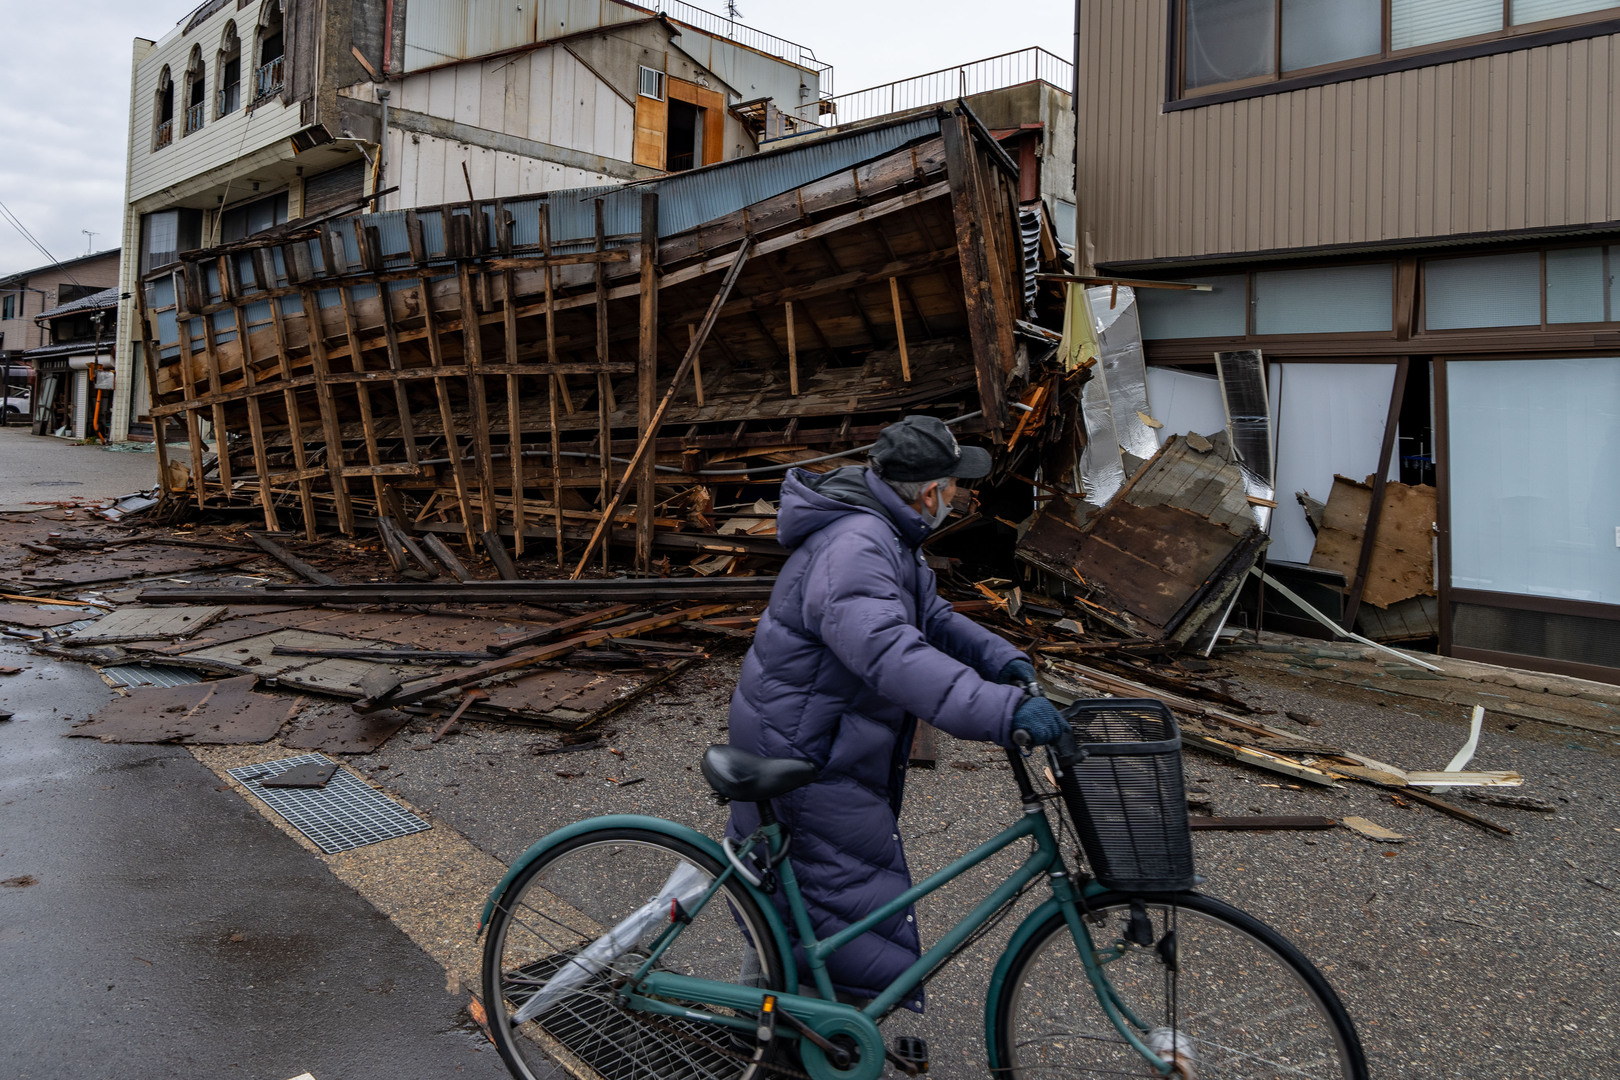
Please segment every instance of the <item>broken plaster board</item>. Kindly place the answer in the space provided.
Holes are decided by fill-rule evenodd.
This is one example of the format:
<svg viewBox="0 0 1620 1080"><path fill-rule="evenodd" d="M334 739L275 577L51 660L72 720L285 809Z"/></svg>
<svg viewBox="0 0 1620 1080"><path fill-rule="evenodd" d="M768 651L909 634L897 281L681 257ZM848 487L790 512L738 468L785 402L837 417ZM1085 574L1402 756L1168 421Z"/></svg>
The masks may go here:
<svg viewBox="0 0 1620 1080"><path fill-rule="evenodd" d="M114 611L65 639L67 643L78 645L139 641L180 637L197 632L219 618L227 610L222 606L166 606L127 606Z"/></svg>

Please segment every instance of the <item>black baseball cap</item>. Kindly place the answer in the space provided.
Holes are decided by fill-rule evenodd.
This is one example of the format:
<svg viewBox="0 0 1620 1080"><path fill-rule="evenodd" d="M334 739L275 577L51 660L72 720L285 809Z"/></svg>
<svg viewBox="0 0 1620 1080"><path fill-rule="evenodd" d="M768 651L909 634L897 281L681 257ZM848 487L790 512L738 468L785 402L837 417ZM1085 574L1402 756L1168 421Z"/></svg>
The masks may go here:
<svg viewBox="0 0 1620 1080"><path fill-rule="evenodd" d="M992 464L990 454L982 448L960 445L944 422L932 416L911 415L887 427L880 435L869 454L869 460L880 475L889 480L901 482L920 482L946 478L975 479L988 475Z"/></svg>

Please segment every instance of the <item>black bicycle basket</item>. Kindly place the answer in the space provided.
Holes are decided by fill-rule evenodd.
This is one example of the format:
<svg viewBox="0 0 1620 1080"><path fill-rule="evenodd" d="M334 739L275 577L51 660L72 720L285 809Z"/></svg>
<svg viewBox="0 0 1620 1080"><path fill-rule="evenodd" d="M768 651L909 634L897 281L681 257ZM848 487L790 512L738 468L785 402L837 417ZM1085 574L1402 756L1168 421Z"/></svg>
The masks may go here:
<svg viewBox="0 0 1620 1080"><path fill-rule="evenodd" d="M1059 749L1057 782L1094 875L1107 887L1126 892L1169 892L1190 889L1194 883L1194 866L1182 769L1180 733L1170 709L1158 700L1108 698L1080 701L1063 711L1073 731L1073 751L1070 757L1068 739Z"/></svg>

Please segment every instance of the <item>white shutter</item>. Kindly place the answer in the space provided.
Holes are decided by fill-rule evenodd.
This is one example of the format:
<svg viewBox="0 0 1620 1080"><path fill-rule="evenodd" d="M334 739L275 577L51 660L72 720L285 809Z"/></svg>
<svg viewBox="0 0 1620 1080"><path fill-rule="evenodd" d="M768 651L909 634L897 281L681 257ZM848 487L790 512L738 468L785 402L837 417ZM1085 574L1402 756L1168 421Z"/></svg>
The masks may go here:
<svg viewBox="0 0 1620 1080"><path fill-rule="evenodd" d="M1425 326L1428 330L1540 324L1540 255L1536 251L1511 254L1436 260L1426 262L1424 270L1424 290Z"/></svg>
<svg viewBox="0 0 1620 1080"><path fill-rule="evenodd" d="M1391 49L1398 50L1502 30L1503 5L1500 0L1391 0Z"/></svg>
<svg viewBox="0 0 1620 1080"><path fill-rule="evenodd" d="M1510 9L1513 25L1520 25L1603 10L1615 6L1616 0L1512 0Z"/></svg>
<svg viewBox="0 0 1620 1080"><path fill-rule="evenodd" d="M1247 292L1245 275L1224 276L1190 279L1185 283L1211 285L1213 289L1210 293L1143 288L1136 291L1142 336L1145 340L1205 337L1239 337L1247 333Z"/></svg>
<svg viewBox="0 0 1620 1080"><path fill-rule="evenodd" d="M1393 263L1263 272L1254 276L1255 334L1295 334L1390 331L1393 327Z"/></svg>

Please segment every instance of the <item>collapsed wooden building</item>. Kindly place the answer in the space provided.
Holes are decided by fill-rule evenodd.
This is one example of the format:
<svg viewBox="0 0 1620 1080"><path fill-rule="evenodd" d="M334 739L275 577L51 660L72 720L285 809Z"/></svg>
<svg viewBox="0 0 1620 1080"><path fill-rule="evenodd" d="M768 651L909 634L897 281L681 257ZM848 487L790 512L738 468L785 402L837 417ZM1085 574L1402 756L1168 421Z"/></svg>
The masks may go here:
<svg viewBox="0 0 1620 1080"><path fill-rule="evenodd" d="M140 298L153 417L183 423L191 464L160 461L164 498L261 514L266 528L353 534L379 520L542 555L579 572L598 558L649 567L656 547L693 557L778 550L772 538L715 528L717 491L741 498L806 458L835 464L906 412L932 412L997 452L1001 470L1062 474L1078 454L1076 374L1055 360L1062 291L1038 276L1066 268L1048 215L1014 160L963 105L789 143L782 149L645 183L299 222L233 244L190 253L144 280Z"/></svg>

